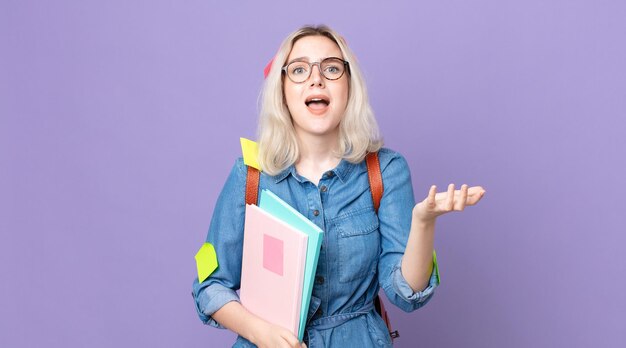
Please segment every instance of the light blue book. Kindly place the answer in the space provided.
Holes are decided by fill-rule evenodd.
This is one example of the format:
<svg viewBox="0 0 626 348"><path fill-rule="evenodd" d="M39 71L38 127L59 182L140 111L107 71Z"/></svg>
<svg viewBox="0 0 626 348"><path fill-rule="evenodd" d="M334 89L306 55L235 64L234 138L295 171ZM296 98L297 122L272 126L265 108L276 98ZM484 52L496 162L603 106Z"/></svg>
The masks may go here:
<svg viewBox="0 0 626 348"><path fill-rule="evenodd" d="M269 190L263 189L261 192L259 207L270 214L308 235L308 241L304 275L302 300L299 329L299 339L302 341L313 288L314 281L323 237L323 231L316 225L300 213Z"/></svg>

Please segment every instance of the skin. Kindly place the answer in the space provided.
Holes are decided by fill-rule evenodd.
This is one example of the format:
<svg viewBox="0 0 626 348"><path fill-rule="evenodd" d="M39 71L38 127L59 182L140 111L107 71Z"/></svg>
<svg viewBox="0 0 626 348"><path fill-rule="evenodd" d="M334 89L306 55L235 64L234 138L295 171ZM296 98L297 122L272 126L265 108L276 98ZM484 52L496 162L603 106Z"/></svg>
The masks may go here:
<svg viewBox="0 0 626 348"><path fill-rule="evenodd" d="M423 290L428 286L432 268L432 256L434 245L435 222L437 217L453 211L463 211L465 207L477 204L484 195L486 191L480 186L469 187L465 184L461 186L461 190L455 190L455 184L449 184L447 191L438 193L435 185L431 186L427 197L422 201L416 204L412 212L412 222L410 232L401 266L402 274L408 283L415 292Z"/></svg>
<svg viewBox="0 0 626 348"><path fill-rule="evenodd" d="M283 86L286 102L290 112L298 139L301 153L299 160L295 163L298 173L316 184L324 172L337 166L342 159L333 155L333 151L339 148L339 124L343 117L347 104L349 89L348 76L346 72L339 80L328 80L323 77L318 67L314 66L307 81L297 84L285 77ZM308 36L296 41L288 57L287 62L295 60L304 60L308 62L318 62L328 57L334 57L343 58L341 51L337 45L328 38L321 36ZM330 102L327 108L321 112L312 110L305 105L306 98L315 95L322 95L328 97Z"/></svg>
<svg viewBox="0 0 626 348"><path fill-rule="evenodd" d="M317 184L323 173L336 167L342 159L333 155L339 147L339 126L346 108L349 90L348 75L344 74L340 79L331 81L322 76L317 66L314 66L309 79L303 83L297 84L285 77L283 85L286 102L292 117L300 148L300 157L295 165L299 174ZM415 205L412 211L412 224L401 266L403 276L414 291L420 291L427 288L432 270L432 258L436 217L454 211L463 211L465 207L477 204L486 192L482 187L462 185L460 190L455 190L454 184L450 184L445 192L437 192L436 185L431 187L426 198ZM249 312L239 302L230 302L213 314L213 318L227 328L246 338L261 348L291 348L306 347L289 331L266 321ZM300 58L309 62L318 62L327 57L343 57L338 46L328 38L320 36L307 36L295 42L287 62ZM306 99L312 95L323 95L330 100L328 107L313 111L305 105Z"/></svg>

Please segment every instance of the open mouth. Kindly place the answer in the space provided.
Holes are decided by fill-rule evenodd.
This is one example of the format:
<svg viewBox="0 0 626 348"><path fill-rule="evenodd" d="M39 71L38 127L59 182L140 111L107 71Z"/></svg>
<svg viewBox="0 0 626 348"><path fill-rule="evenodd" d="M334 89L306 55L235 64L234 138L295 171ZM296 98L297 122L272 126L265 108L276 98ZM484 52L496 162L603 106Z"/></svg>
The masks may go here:
<svg viewBox="0 0 626 348"><path fill-rule="evenodd" d="M308 97L305 101L305 105L310 108L315 109L321 109L327 107L329 104L329 100L327 97L323 96L310 96L312 97Z"/></svg>

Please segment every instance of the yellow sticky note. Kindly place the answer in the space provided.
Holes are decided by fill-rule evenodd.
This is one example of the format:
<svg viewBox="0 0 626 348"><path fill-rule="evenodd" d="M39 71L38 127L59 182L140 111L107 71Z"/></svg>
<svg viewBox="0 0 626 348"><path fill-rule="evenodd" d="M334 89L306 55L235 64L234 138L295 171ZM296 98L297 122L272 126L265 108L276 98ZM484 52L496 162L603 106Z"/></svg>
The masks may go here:
<svg viewBox="0 0 626 348"><path fill-rule="evenodd" d="M440 284L440 277L438 265L437 258L435 250L433 250L433 264L434 270L436 274L437 279L437 283Z"/></svg>
<svg viewBox="0 0 626 348"><path fill-rule="evenodd" d="M212 244L208 243L204 243L195 256L197 266L198 278L199 282L201 282L208 278L218 266L218 263L215 250Z"/></svg>
<svg viewBox="0 0 626 348"><path fill-rule="evenodd" d="M251 140L244 138L240 138L242 150L243 155L244 163L249 166L258 169L260 172L261 168L258 162L258 152L259 152L257 143Z"/></svg>

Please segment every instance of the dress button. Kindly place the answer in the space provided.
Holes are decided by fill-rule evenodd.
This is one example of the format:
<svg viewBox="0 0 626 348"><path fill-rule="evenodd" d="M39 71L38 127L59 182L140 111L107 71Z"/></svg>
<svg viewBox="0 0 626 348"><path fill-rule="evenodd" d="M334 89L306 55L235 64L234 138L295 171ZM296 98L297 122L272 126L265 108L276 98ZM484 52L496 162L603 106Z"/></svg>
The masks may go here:
<svg viewBox="0 0 626 348"><path fill-rule="evenodd" d="M329 177L333 177L334 176L334 172L330 171L332 172L328 172L327 176Z"/></svg>
<svg viewBox="0 0 626 348"><path fill-rule="evenodd" d="M314 210L313 213L314 216L318 216L319 214L319 210Z"/></svg>
<svg viewBox="0 0 626 348"><path fill-rule="evenodd" d="M326 192L327 190L327 186L324 185L320 187L320 189L322 192Z"/></svg>
<svg viewBox="0 0 626 348"><path fill-rule="evenodd" d="M316 284L324 284L324 277L320 276L317 276L315 279Z"/></svg>

